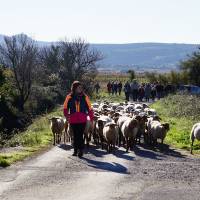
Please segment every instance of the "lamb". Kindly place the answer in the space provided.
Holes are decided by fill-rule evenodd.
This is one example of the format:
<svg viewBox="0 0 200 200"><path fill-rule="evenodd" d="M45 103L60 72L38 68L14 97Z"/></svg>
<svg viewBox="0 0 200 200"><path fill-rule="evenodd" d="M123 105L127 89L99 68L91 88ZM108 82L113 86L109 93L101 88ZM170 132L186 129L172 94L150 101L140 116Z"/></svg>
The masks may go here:
<svg viewBox="0 0 200 200"><path fill-rule="evenodd" d="M117 135L116 124L115 122L109 122L106 124L105 125L103 129L103 133L104 139L107 144L107 149L110 154L111 150L115 149L115 146L118 134Z"/></svg>
<svg viewBox="0 0 200 200"><path fill-rule="evenodd" d="M129 148L131 148L133 146L135 138L136 138L136 135L138 130L137 125L138 127L138 121L134 118L130 118L126 120L123 124L121 128L121 130L122 134L125 139L126 145L126 152L128 152Z"/></svg>
<svg viewBox="0 0 200 200"><path fill-rule="evenodd" d="M151 135L153 143L157 143L157 139L161 139L161 143L163 144L163 142L166 136L167 132L168 130L169 132L169 123L162 123L158 121L152 121L151 124Z"/></svg>
<svg viewBox="0 0 200 200"><path fill-rule="evenodd" d="M200 142L200 123L197 123L193 125L191 132L191 137L190 135L191 141L191 149L190 153L193 154L192 150L193 152L193 144L195 139L199 140Z"/></svg>
<svg viewBox="0 0 200 200"><path fill-rule="evenodd" d="M57 142L58 145L61 141L62 132L64 131L65 127L65 123L63 118L61 117L53 117L49 119L51 122L50 127L52 131L53 135L53 140L54 140L53 144L54 146Z"/></svg>

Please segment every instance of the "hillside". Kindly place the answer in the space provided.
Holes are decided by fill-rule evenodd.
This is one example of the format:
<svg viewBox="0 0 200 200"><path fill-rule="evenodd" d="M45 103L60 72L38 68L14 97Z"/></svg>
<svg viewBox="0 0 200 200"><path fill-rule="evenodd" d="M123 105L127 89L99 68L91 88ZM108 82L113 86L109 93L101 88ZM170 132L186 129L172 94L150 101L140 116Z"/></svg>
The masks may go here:
<svg viewBox="0 0 200 200"><path fill-rule="evenodd" d="M116 44L110 45L101 44L91 45L94 47L102 52L103 52L105 58L102 62L102 68L109 68L117 70L126 70L130 68L134 68L136 70L141 70L139 71L148 70L154 70L158 69L167 71L173 69L177 69L179 61L186 59L188 54L190 54L196 50L197 50L198 45L190 44L176 44L154 43L135 43L133 44L120 44L114 45Z"/></svg>
<svg viewBox="0 0 200 200"><path fill-rule="evenodd" d="M189 55L197 49L199 45L195 44L185 44L163 43L133 43L129 44L91 44L91 47L96 49L102 53L104 58L100 63L99 70L105 70L126 71L129 69L134 69L137 71L150 71L154 70L165 71L175 70L178 69L178 65L180 61L186 59L188 54ZM39 46L42 46L52 44L49 42L37 41ZM4 41L3 40L3 35L0 35L0 42Z"/></svg>

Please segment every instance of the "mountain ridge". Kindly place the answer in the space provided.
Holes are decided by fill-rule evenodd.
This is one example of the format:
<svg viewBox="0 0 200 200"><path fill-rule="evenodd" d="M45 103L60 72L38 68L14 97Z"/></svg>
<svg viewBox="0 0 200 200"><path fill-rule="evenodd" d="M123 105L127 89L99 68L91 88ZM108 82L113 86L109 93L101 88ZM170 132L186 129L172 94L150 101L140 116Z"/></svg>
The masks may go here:
<svg viewBox="0 0 200 200"><path fill-rule="evenodd" d="M99 65L99 70L103 70L126 71L130 69L133 69L137 71L156 71L154 70L165 71L178 70L180 61L187 59L187 56L192 54L193 52L198 50L199 44L172 43L165 43L157 42L159 43L149 42L143 42L145 43L139 42L141 43L135 43L113 44L103 44L93 43L89 45L93 48L99 51L103 54L104 59L98 63ZM43 46L50 45L57 42L36 41L39 46ZM0 42L3 42L4 35L0 35Z"/></svg>

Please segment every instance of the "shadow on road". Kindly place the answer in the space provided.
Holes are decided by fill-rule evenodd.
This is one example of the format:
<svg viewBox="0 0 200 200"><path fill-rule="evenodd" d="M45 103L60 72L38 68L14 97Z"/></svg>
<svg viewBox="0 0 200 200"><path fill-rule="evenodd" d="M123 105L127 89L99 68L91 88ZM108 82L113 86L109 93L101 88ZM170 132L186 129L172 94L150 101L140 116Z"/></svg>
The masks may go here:
<svg viewBox="0 0 200 200"><path fill-rule="evenodd" d="M140 147L136 146L133 151L134 151L135 155L142 157L153 159L158 160L163 160L161 159L165 156L163 155L161 155L147 148L143 147L144 148L138 148ZM143 146L142 144L141 146Z"/></svg>
<svg viewBox="0 0 200 200"><path fill-rule="evenodd" d="M90 146L89 149L85 149L86 154L87 153L90 153L97 157L102 157L109 154L105 149L103 150L96 146ZM134 158L133 156L127 155L126 151L124 150L125 151L116 148L115 151L112 152L113 155L119 158L125 159L128 160L133 160Z"/></svg>
<svg viewBox="0 0 200 200"><path fill-rule="evenodd" d="M158 144L154 146L150 146L145 144L140 144L140 149L138 146L134 147L134 150L135 154L139 156L148 158L153 159L162 160L163 157L170 156L182 158L185 158L185 155L182 154L174 149L170 148L170 146L166 144Z"/></svg>
<svg viewBox="0 0 200 200"><path fill-rule="evenodd" d="M169 145L165 144L157 144L156 148L157 146L157 151L158 151L164 154L165 155L171 156L175 157L184 158L187 156L180 153L182 152L179 152L175 149L171 148Z"/></svg>
<svg viewBox="0 0 200 200"><path fill-rule="evenodd" d="M59 144L58 147L62 149L68 151L66 150L70 150L74 148L70 145L68 144Z"/></svg>
<svg viewBox="0 0 200 200"><path fill-rule="evenodd" d="M129 174L129 171L128 173L127 168L120 164L115 162L111 163L99 161L93 160L83 157L82 159L86 161L88 164L88 166L98 169L99 169L112 172L123 174Z"/></svg>
<svg viewBox="0 0 200 200"><path fill-rule="evenodd" d="M128 155L127 154L127 153L125 149L124 150L118 149L117 149L114 155L119 158L125 159L130 161L135 159L133 158L135 157Z"/></svg>

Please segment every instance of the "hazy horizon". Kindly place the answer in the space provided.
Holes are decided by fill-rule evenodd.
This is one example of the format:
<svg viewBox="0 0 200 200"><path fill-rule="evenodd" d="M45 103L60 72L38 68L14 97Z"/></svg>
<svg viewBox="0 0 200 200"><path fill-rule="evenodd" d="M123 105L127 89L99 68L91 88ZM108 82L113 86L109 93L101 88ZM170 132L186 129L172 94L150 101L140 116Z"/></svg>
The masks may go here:
<svg viewBox="0 0 200 200"><path fill-rule="evenodd" d="M183 43L179 42L181 43L175 42L177 43L171 42L147 42L143 41L145 42L136 42L120 43L91 43L89 44L100 45L120 45L135 44L144 44L142 43L149 44L181 44L185 45L183 44L190 45L200 45L200 43ZM24 34L39 42L44 42L51 43L58 42L61 40L53 41L48 41L42 40L38 40L32 37L25 33L18 33L14 34L6 35L0 33L1 36L12 36L17 35ZM60 40L64 39L66 38L63 38ZM75 39L77 38L73 38L71 39ZM88 42L87 40L86 42Z"/></svg>

